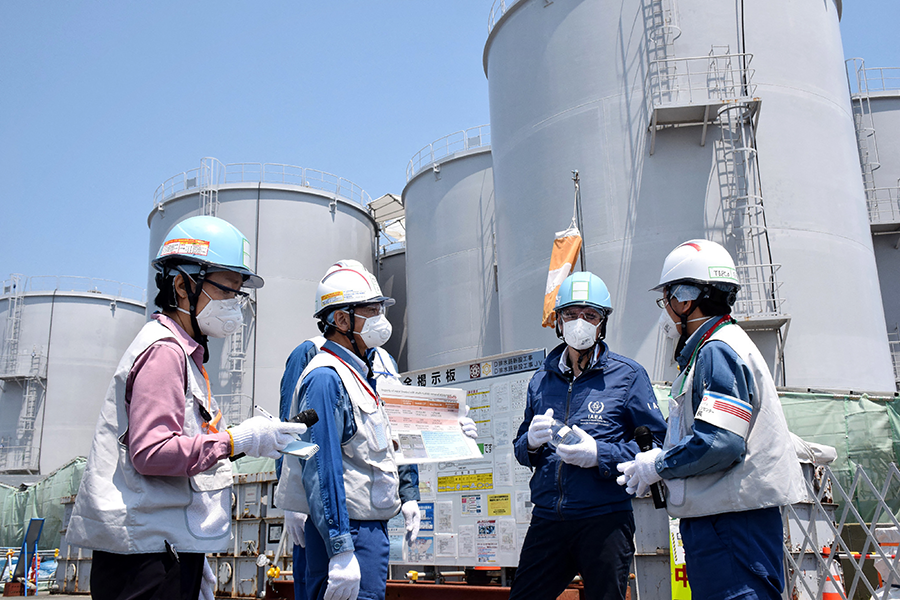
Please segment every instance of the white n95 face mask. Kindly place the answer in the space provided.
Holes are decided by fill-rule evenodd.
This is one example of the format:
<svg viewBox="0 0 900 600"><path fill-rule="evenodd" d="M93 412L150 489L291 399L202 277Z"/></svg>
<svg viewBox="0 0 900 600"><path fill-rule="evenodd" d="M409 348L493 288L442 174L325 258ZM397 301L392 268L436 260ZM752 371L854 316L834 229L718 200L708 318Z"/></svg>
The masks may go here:
<svg viewBox="0 0 900 600"><path fill-rule="evenodd" d="M231 299L221 300L214 300L210 298L209 302L197 316L197 321L202 333L212 338L223 338L239 329L243 323L242 298L236 297Z"/></svg>
<svg viewBox="0 0 900 600"><path fill-rule="evenodd" d="M679 336L676 325L669 316L667 312L664 309L660 314L658 325L666 339L673 340L677 340Z"/></svg>
<svg viewBox="0 0 900 600"><path fill-rule="evenodd" d="M584 320L579 318L572 321L564 322L563 327L564 340L567 345L577 350L583 350L589 348L595 343L599 324L593 325Z"/></svg>
<svg viewBox="0 0 900 600"><path fill-rule="evenodd" d="M392 332L392 326L383 313L372 317L366 318L362 328L358 333L365 344L367 348L380 347L390 339Z"/></svg>

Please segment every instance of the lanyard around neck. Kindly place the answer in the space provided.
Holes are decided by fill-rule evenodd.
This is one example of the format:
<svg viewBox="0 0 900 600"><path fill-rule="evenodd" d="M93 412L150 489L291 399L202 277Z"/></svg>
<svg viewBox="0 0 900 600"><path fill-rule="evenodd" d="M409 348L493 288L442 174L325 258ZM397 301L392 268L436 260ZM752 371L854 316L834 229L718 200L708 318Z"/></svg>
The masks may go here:
<svg viewBox="0 0 900 600"><path fill-rule="evenodd" d="M685 382L690 371L698 355L701 348L718 330L727 325L737 323L729 314L720 318L701 338L698 342L687 364L683 370L685 376L682 380L678 395L679 396L683 393Z"/></svg>
<svg viewBox="0 0 900 600"><path fill-rule="evenodd" d="M354 368L349 365L339 356L335 352L323 347L322 350L332 355L344 365L348 368L351 373L362 386L365 391L378 403L379 399L377 395L372 391L371 386L366 383L359 375Z"/></svg>
<svg viewBox="0 0 900 600"><path fill-rule="evenodd" d="M209 377L203 365L200 365L200 370L205 380L207 391L207 408L200 404L201 415L205 420L205 422L201 424L201 428L208 433L218 433L216 425L221 419L222 415L221 411L217 411L217 413L213 418L210 411L212 408L211 400L212 402L211 387Z"/></svg>

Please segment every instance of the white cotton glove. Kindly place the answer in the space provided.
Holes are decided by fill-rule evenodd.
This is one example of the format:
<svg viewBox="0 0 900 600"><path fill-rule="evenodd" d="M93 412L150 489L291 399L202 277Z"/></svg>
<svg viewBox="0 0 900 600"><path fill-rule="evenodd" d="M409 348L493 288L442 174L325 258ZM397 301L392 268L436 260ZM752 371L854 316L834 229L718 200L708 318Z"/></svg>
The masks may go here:
<svg viewBox="0 0 900 600"><path fill-rule="evenodd" d="M477 426L473 419L467 416L471 407L466 406L466 416L458 418L458 421L464 434L469 437L474 439L477 438Z"/></svg>
<svg viewBox="0 0 900 600"><path fill-rule="evenodd" d="M576 432L580 439L576 444L560 444L557 448L556 452L562 461L583 468L589 468L598 466L597 448L597 444L596 440L576 425L572 425L572 431Z"/></svg>
<svg viewBox="0 0 900 600"><path fill-rule="evenodd" d="M329 562L327 588L324 595L324 600L356 600L359 593L361 574L359 564L353 551L347 551L334 555Z"/></svg>
<svg viewBox="0 0 900 600"><path fill-rule="evenodd" d="M281 456L279 450L283 449L291 442L296 440L296 436L306 432L307 426L300 423L288 423L270 419L263 416L255 416L229 429L233 442L233 456L243 453L249 456L277 459Z"/></svg>
<svg viewBox="0 0 900 600"><path fill-rule="evenodd" d="M285 527L294 545L305 548L305 527L307 515L303 513L285 510L284 513L284 521Z"/></svg>
<svg viewBox="0 0 900 600"><path fill-rule="evenodd" d="M553 418L553 409L548 409L544 415L535 415L530 423L527 434L527 445L529 450L535 450L552 439L552 433L550 428Z"/></svg>
<svg viewBox="0 0 900 600"><path fill-rule="evenodd" d="M421 513L417 501L411 500L403 503L401 507L401 512L404 518L407 535L407 539L409 544L415 541L419 533L421 517Z"/></svg>
<svg viewBox="0 0 900 600"><path fill-rule="evenodd" d="M216 578L207 558L204 556L204 566L199 596L199 600L215 600L214 592L215 588Z"/></svg>
<svg viewBox="0 0 900 600"><path fill-rule="evenodd" d="M657 448L636 454L635 460L618 464L616 469L623 473L616 481L621 485L626 485L626 492L640 497L646 495L651 485L661 480L661 476L656 472L655 461L662 450Z"/></svg>

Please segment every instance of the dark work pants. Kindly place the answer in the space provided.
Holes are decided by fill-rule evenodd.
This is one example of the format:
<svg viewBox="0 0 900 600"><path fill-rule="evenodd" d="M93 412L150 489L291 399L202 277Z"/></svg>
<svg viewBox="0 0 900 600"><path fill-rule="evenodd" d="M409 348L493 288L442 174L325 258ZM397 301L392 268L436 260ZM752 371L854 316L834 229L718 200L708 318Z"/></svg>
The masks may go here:
<svg viewBox="0 0 900 600"><path fill-rule="evenodd" d="M294 596L295 600L306 600L306 552L305 547L294 544L292 556L292 567L294 586Z"/></svg>
<svg viewBox="0 0 900 600"><path fill-rule="evenodd" d="M117 554L94 550L91 565L90 583L92 600L197 600L199 593L203 571L205 554L200 553L179 553L177 562L167 552L146 554Z"/></svg>
<svg viewBox="0 0 900 600"><path fill-rule="evenodd" d="M585 519L554 521L533 516L523 544L518 567L509 598L513 600L525 599L544 600L555 600L579 572L583 576L585 597L590 600L625 600L629 571L634 551L633 539L635 527L632 511L620 511Z"/></svg>
<svg viewBox="0 0 900 600"><path fill-rule="evenodd" d="M686 566L692 597L707 600L781 600L784 586L783 543L783 527L780 508L775 507L742 512L724 513L705 517L681 519L680 528L685 551Z"/></svg>

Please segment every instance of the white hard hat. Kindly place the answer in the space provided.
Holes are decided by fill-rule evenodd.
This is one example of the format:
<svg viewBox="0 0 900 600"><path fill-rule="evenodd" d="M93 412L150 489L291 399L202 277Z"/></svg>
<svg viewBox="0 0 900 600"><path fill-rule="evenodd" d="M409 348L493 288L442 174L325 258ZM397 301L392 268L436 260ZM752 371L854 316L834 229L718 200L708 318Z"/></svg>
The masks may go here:
<svg viewBox="0 0 900 600"><path fill-rule="evenodd" d="M687 283L710 284L719 289L732 289L736 290L740 288L734 262L727 250L716 242L700 239L695 239L681 244L669 253L664 262L659 282L652 290L657 291L674 283Z"/></svg>
<svg viewBox="0 0 900 600"><path fill-rule="evenodd" d="M375 303L382 302L386 307L395 304L394 299L382 295L381 289L374 275L369 272L362 264L355 260L341 260L330 267L318 285L316 296L314 317L320 318L329 312L340 308L354 305Z"/></svg>

